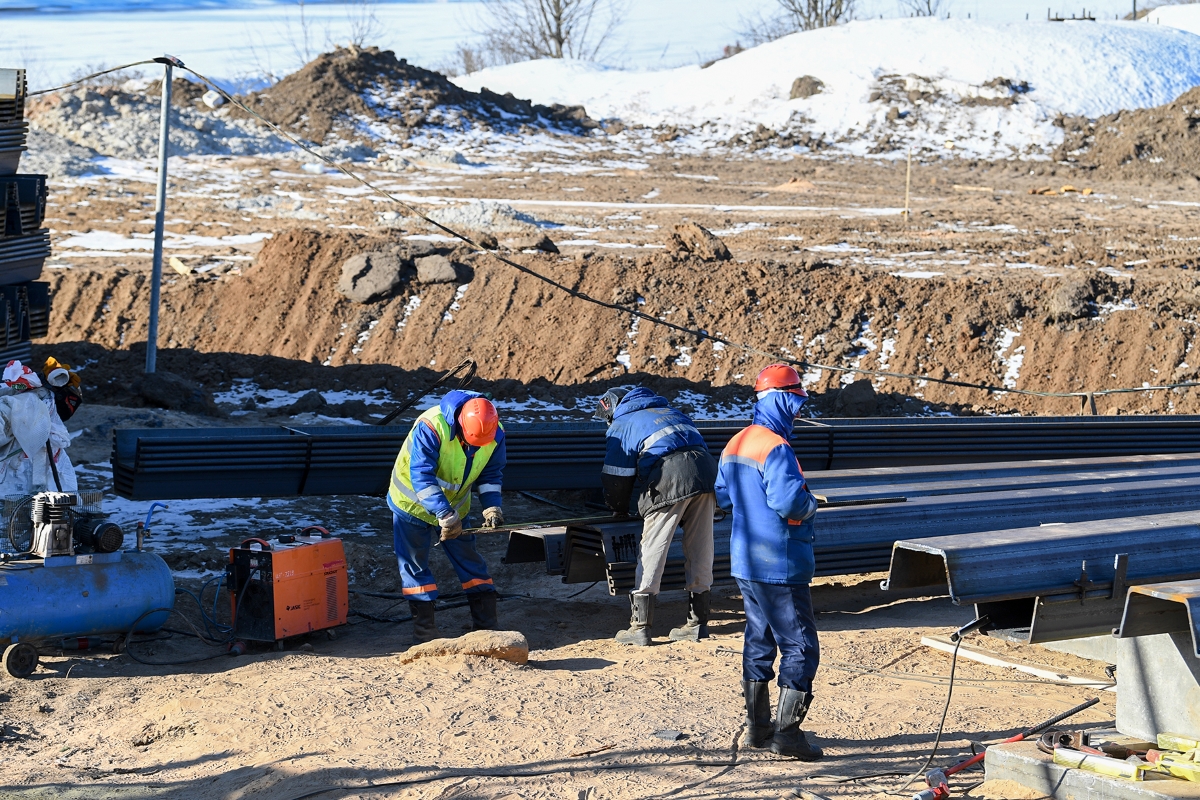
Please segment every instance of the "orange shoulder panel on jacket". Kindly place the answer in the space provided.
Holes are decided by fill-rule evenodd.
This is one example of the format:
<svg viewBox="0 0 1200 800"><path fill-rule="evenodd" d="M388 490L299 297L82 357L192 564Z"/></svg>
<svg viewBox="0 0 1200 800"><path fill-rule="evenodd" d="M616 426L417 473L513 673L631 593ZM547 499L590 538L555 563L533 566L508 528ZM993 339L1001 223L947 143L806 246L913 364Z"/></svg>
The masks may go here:
<svg viewBox="0 0 1200 800"><path fill-rule="evenodd" d="M752 425L741 431L732 438L723 451L723 455L748 458L764 465L770 451L781 444L787 444L785 439L764 426Z"/></svg>

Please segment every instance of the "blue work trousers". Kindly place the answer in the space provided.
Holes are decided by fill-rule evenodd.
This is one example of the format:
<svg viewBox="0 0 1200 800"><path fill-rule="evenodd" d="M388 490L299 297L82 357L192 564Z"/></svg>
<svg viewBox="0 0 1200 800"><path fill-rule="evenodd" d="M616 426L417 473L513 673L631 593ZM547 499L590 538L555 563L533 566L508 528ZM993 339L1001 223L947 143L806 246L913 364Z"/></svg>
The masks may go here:
<svg viewBox="0 0 1200 800"><path fill-rule="evenodd" d="M430 550L434 542L438 541L441 529L409 515L393 512L394 550L397 556L402 582L402 593L406 598L416 600L434 600L438 595L437 585L429 565ZM484 560L475 547L476 535L470 534L442 542L441 548L451 563L466 593L494 592L495 588Z"/></svg>
<svg viewBox="0 0 1200 800"><path fill-rule="evenodd" d="M736 580L742 592L746 619L743 652L743 679L749 681L769 681L776 676L772 668L778 651L780 657L778 685L811 694L813 681L819 665L819 643L809 585L778 585L740 579Z"/></svg>

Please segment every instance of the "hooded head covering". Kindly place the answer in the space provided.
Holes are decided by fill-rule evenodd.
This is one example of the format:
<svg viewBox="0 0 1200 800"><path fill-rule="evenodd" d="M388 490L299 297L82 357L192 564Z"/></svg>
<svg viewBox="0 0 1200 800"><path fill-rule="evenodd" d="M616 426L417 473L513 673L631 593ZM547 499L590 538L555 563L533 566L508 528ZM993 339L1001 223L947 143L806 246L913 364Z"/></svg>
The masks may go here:
<svg viewBox="0 0 1200 800"><path fill-rule="evenodd" d="M770 390L760 393L754 409L753 422L768 428L789 441L793 431L794 421L808 398L787 391Z"/></svg>
<svg viewBox="0 0 1200 800"><path fill-rule="evenodd" d="M11 360L6 366L3 373L3 379L6 385L18 391L22 391L41 387L42 383L37 374L18 360Z"/></svg>

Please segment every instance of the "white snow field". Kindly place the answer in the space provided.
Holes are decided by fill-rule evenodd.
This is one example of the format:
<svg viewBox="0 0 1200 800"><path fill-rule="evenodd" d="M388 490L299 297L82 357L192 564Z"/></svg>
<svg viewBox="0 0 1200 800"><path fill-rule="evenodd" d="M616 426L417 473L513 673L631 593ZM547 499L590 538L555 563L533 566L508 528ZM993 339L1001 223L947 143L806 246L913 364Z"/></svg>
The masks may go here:
<svg viewBox="0 0 1200 800"><path fill-rule="evenodd" d="M943 153L950 142L965 155L990 158L1043 157L1062 140L1054 121L1059 114L1098 116L1118 110L1161 105L1200 83L1200 37L1168 26L1126 22L1092 22L987 24L963 20L893 19L864 21L792 35L704 68L693 66L654 71L625 71L582 62L545 60L489 69L455 79L464 88L508 92L542 103L583 104L593 118L618 118L627 124L688 127L687 136L713 144L761 125L776 131L815 133L842 152L902 157L908 146ZM788 99L794 79L811 75L825 84L822 92L803 99Z"/></svg>
<svg viewBox="0 0 1200 800"><path fill-rule="evenodd" d="M250 84L267 72L279 75L295 70L303 63L302 52L317 53L334 43L349 41L352 18L361 18L364 1L307 0L304 5L310 40L304 47L297 0L0 0L0 66L28 68L32 85L41 88L62 82L85 67L118 65L170 52L216 79ZM737 42L744 20L777 11L775 0L632 0L601 62L628 68L649 69L696 64L719 55L723 47ZM380 23L370 42L428 68L436 68L449 62L458 44L474 39L482 4L476 0L364 0ZM1048 4L1041 0L950 0L946 5L954 18L1001 22L1045 19ZM861 18L906 16L897 0L860 0ZM1093 0L1081 4L1098 17L1109 19L1129 12L1130 0ZM1049 10L1066 17L1083 11L1077 1L1053 0Z"/></svg>
<svg viewBox="0 0 1200 800"><path fill-rule="evenodd" d="M1200 35L1200 4L1193 4L1174 6L1165 6L1153 9L1139 24L1164 25Z"/></svg>

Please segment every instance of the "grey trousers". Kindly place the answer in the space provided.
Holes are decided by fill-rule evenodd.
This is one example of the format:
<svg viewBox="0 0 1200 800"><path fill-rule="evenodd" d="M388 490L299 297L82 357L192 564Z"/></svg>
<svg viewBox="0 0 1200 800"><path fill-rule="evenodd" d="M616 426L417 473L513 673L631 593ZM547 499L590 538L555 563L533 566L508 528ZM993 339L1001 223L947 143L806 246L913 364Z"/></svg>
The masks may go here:
<svg viewBox="0 0 1200 800"><path fill-rule="evenodd" d="M708 493L694 496L649 514L644 519L640 557L636 572L634 594L658 594L669 548L676 529L682 525L686 588L689 592L698 593L708 591L712 585L714 552L713 519L716 494Z"/></svg>

